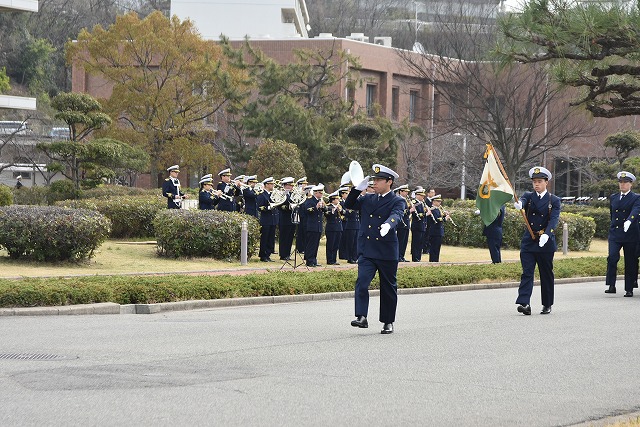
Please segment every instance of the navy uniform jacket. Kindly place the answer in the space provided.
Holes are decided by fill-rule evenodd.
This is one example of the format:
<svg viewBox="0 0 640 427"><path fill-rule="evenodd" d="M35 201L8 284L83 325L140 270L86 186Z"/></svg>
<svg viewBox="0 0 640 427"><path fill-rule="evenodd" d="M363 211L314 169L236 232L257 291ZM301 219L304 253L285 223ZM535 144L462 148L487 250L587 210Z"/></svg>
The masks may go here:
<svg viewBox="0 0 640 427"><path fill-rule="evenodd" d="M611 217L608 239L618 242L625 242L638 241L640 238L640 234L637 223L638 216L640 213L640 195L630 191L624 198L620 199L621 193L617 193L610 196L610 219ZM625 234L623 225L626 220L633 222L629 229Z"/></svg>
<svg viewBox="0 0 640 427"><path fill-rule="evenodd" d="M359 211L345 208L345 204L344 201L340 201L343 208L343 218L344 216L343 225L343 230L358 230L360 226L360 216Z"/></svg>
<svg viewBox="0 0 640 427"><path fill-rule="evenodd" d="M326 211L324 214L326 217L326 223L325 232L342 232L343 229L341 214L336 207L335 212L332 213L333 209L329 204Z"/></svg>
<svg viewBox="0 0 640 427"><path fill-rule="evenodd" d="M301 207L301 215L304 211L304 223L305 231L312 232L317 232L322 233L323 227L323 215L324 209L319 209L316 207L319 200L312 196L303 203Z"/></svg>
<svg viewBox="0 0 640 427"><path fill-rule="evenodd" d="M245 209L244 214L251 215L258 218L257 204L256 199L257 201L257 196L252 188L246 186L243 191L243 196L245 205Z"/></svg>
<svg viewBox="0 0 640 427"><path fill-rule="evenodd" d="M444 236L444 223L445 219L441 208L432 208L431 212L433 215L427 215L428 227L428 232L427 232L429 236Z"/></svg>
<svg viewBox="0 0 640 427"><path fill-rule="evenodd" d="M292 223L292 213L291 206L292 200L291 202L290 192L287 192L285 202L278 206L280 212L279 219L279 225L282 227L290 227L296 225Z"/></svg>
<svg viewBox="0 0 640 427"><path fill-rule="evenodd" d="M528 222L535 234L539 235L543 233L549 235L549 241L540 249L538 239L533 240L528 230L525 228L521 242L521 250L532 252L555 252L557 248L555 233L558 225L560 213L560 198L551 194L547 191L541 200L535 192L526 192L521 196L520 201L527 215Z"/></svg>
<svg viewBox="0 0 640 427"><path fill-rule="evenodd" d="M278 225L278 211L277 206L269 210L270 202L270 193L265 190L257 198L257 202L258 210L260 213L260 225L267 226L274 226Z"/></svg>
<svg viewBox="0 0 640 427"><path fill-rule="evenodd" d="M417 202L415 206L416 211L411 214L411 224L410 226L412 231L417 232L422 232L426 231L427 223L427 218L425 217L430 217L430 214L425 213L425 209L423 203Z"/></svg>
<svg viewBox="0 0 640 427"><path fill-rule="evenodd" d="M185 194L179 190L179 179L176 178L175 181L170 177L165 179L163 183L162 188L163 196L167 198L168 202L167 207L170 209L179 209L180 205L175 204L173 199L176 194L182 196Z"/></svg>
<svg viewBox="0 0 640 427"><path fill-rule="evenodd" d="M211 194L211 192L202 190L199 193L199 206L198 206L200 210L213 210L214 208L214 204L216 197Z"/></svg>
<svg viewBox="0 0 640 427"><path fill-rule="evenodd" d="M353 187L345 202L345 208L359 210L361 219L358 237L358 252L367 258L398 261L399 253L396 228L402 219L404 208L406 204L405 200L392 192L387 193L379 202L377 194L369 194L359 197L361 192ZM380 226L386 222L392 227L386 236L380 236Z"/></svg>
<svg viewBox="0 0 640 427"><path fill-rule="evenodd" d="M400 223L397 228L400 229L409 229L410 225L410 217L411 219L410 206L407 204L411 202L409 202L405 200L405 204L406 206L403 211L403 215L402 220Z"/></svg>
<svg viewBox="0 0 640 427"><path fill-rule="evenodd" d="M499 214L493 222L487 226L483 226L483 235L489 238L498 239L502 237L503 233L503 225L505 214L505 206L503 205L500 210Z"/></svg>
<svg viewBox="0 0 640 427"><path fill-rule="evenodd" d="M235 195L236 197L236 187L230 183L219 182L217 186L217 190L221 190L224 196L219 197L217 205L218 210L235 212L236 210Z"/></svg>

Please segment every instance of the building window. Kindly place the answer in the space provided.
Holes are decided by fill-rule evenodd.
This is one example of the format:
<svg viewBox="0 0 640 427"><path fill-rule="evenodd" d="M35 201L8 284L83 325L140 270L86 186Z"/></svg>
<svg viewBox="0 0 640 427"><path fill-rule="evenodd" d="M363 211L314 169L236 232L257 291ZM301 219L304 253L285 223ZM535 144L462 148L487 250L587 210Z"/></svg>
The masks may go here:
<svg viewBox="0 0 640 427"><path fill-rule="evenodd" d="M16 179L17 179L18 176L21 176L21 179L24 180L30 180L31 178L31 172L13 172L13 178Z"/></svg>
<svg viewBox="0 0 640 427"><path fill-rule="evenodd" d="M399 116L399 88L397 87L393 87L392 90L392 120L397 121Z"/></svg>
<svg viewBox="0 0 640 427"><path fill-rule="evenodd" d="M410 122L415 122L417 117L418 99L418 91L412 90L410 92L409 119Z"/></svg>
<svg viewBox="0 0 640 427"><path fill-rule="evenodd" d="M377 101L376 97L377 93L376 92L377 88L376 85L367 84L366 89L366 102L367 114L370 118L374 116L374 105Z"/></svg>

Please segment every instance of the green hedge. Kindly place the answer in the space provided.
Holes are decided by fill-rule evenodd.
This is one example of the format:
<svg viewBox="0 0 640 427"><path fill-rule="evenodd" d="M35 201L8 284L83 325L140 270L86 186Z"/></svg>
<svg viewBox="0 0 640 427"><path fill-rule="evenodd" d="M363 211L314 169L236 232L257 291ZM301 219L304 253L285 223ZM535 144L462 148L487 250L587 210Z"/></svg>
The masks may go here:
<svg viewBox="0 0 640 427"><path fill-rule="evenodd" d="M76 261L91 258L95 249L107 239L110 229L110 222L106 217L95 211L80 209L72 209L57 207L29 206L10 206L0 208L0 246L6 249L11 259L27 256L39 261L58 261L71 260Z"/></svg>
<svg viewBox="0 0 640 427"><path fill-rule="evenodd" d="M8 206L12 204L13 204L13 196L11 188L3 184L0 184L0 206Z"/></svg>
<svg viewBox="0 0 640 427"><path fill-rule="evenodd" d="M357 275L357 269L304 272L274 272L262 274L212 276L173 275L163 276L99 276L10 280L0 280L0 307L16 307L49 306L106 302L113 302L121 304L169 302L202 299L217 299L241 297L288 295L352 291ZM519 263L501 263L503 264L445 265L402 268L398 269L398 287L403 288L430 287L486 282L519 281L522 270ZM555 278L602 276L606 270L606 258L555 259L554 270ZM375 278L371 288L378 288L378 282Z"/></svg>
<svg viewBox="0 0 640 427"><path fill-rule="evenodd" d="M102 199L91 199L67 200L56 203L59 205L74 208L80 208L96 210L111 220L112 226L111 237L116 238L129 238L146 237L150 238L154 236L153 220L158 212L166 209L166 201L158 196L150 195L145 195L141 196L121 196Z"/></svg>
<svg viewBox="0 0 640 427"><path fill-rule="evenodd" d="M594 237L601 239L607 239L610 225L610 212L609 207L595 207L584 205L563 205L563 212L569 212L592 218L595 220L595 232Z"/></svg>
<svg viewBox="0 0 640 427"><path fill-rule="evenodd" d="M479 216L470 208L453 207L449 209L451 217L457 226L453 226L451 222L446 222L443 244L448 245L470 247L486 247L486 239L482 234L483 225ZM558 244L558 250L562 250L562 231L564 222L568 223L569 235L569 249L575 251L588 250L595 231L595 221L591 218L569 213L561 212L559 225L556 234L556 240ZM519 248L522 235L525 229L524 220L521 214L514 209L507 208L503 228L503 247L515 249Z"/></svg>
<svg viewBox="0 0 640 427"><path fill-rule="evenodd" d="M260 225L255 217L234 212L227 212L207 210L182 210L166 209L159 212L153 221L159 254L174 257L212 257L218 259L239 259L241 246L241 227L243 220L248 222L248 257L254 255L257 251L260 239Z"/></svg>

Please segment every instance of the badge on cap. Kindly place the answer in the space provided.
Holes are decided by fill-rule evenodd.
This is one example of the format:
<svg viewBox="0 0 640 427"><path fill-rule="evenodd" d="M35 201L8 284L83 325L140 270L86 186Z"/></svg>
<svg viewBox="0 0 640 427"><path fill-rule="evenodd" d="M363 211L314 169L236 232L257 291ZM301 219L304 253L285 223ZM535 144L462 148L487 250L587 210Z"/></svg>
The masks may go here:
<svg viewBox="0 0 640 427"><path fill-rule="evenodd" d="M374 171L376 174L381 172L379 171L381 170L379 166L377 164L374 168Z"/></svg>

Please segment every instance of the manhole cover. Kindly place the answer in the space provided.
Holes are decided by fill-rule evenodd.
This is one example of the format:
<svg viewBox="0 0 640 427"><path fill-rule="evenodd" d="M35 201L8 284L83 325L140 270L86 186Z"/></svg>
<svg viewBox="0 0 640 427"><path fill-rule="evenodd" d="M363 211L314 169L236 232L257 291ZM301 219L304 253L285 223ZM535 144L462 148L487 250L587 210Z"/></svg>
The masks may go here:
<svg viewBox="0 0 640 427"><path fill-rule="evenodd" d="M38 353L0 353L0 360L53 360L66 359L66 356L52 354Z"/></svg>

